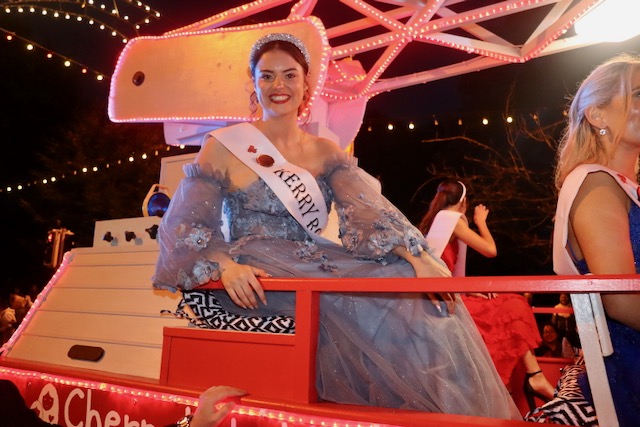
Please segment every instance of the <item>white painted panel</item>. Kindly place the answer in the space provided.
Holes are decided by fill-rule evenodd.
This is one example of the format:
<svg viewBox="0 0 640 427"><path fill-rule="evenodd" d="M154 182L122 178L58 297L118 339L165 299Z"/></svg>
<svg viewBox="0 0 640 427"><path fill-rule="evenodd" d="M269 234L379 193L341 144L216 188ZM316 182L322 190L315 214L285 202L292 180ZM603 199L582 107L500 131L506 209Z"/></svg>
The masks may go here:
<svg viewBox="0 0 640 427"><path fill-rule="evenodd" d="M151 280L155 269L155 265L150 265L132 266L128 265L96 266L81 266L71 265L60 278L56 286L63 287L82 287L91 288L95 287L106 288L123 288L128 289L132 288L149 289L153 288Z"/></svg>
<svg viewBox="0 0 640 427"><path fill-rule="evenodd" d="M34 315L25 331L21 334L21 340L27 335L34 335L55 338L65 338L75 340L84 340L92 342L130 344L145 346L162 345L162 331L164 326L186 326L187 320L179 319L171 315L154 317L132 316L124 316L101 314L58 312L39 310Z"/></svg>
<svg viewBox="0 0 640 427"><path fill-rule="evenodd" d="M54 287L46 298L46 303L38 310L47 311L131 315L153 317L158 317L163 309L175 310L181 298L181 294L158 290L146 289L95 289Z"/></svg>
<svg viewBox="0 0 640 427"><path fill-rule="evenodd" d="M73 266L94 266L117 265L155 265L159 254L159 250L150 250L138 251L137 250L111 250L107 252L96 252L90 253L73 251L74 255Z"/></svg>
<svg viewBox="0 0 640 427"><path fill-rule="evenodd" d="M161 358L161 350L160 346L146 347L135 347L113 343L102 343L98 344L86 341L62 339L52 339L47 337L33 336L22 336L13 348L7 359L15 359L87 369L92 369L117 374L129 375L147 378L159 379ZM67 355L68 351L74 345L98 346L104 349L104 357L98 362L89 362L70 359Z"/></svg>

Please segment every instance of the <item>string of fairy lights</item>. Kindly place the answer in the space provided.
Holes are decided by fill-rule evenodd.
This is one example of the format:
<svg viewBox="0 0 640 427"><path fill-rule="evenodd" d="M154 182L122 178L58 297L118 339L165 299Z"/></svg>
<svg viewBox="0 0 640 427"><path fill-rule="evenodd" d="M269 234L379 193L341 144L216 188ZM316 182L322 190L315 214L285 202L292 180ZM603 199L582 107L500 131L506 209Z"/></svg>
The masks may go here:
<svg viewBox="0 0 640 427"><path fill-rule="evenodd" d="M79 70L82 74L93 75L96 81L100 82L110 77L103 73L93 69L74 59L57 53L33 41L18 35L13 32L1 27L0 28L0 32L4 33L3 38L8 42L20 42L24 44L24 49L28 52L41 52L46 60L52 60L56 59L65 67L69 68L74 67Z"/></svg>
<svg viewBox="0 0 640 427"><path fill-rule="evenodd" d="M109 171L121 166L137 162L141 162L160 157L163 154L161 150L154 150L151 155L146 153L138 154L132 154L128 157L123 159L119 159L99 165L90 165L74 169L56 176L48 176L37 179L31 179L11 185L3 185L0 189L0 193L9 194L22 191L32 187L38 186L51 185L67 178L88 176L92 174ZM165 152L180 150L185 150L188 148L183 145L175 146L167 145L164 149Z"/></svg>
<svg viewBox="0 0 640 427"><path fill-rule="evenodd" d="M47 0L41 1L13 0L0 2L0 23L4 22L6 18L36 16L72 23L83 24L91 28L110 34L114 41L126 44L130 38L137 36L144 25L149 25L152 21L160 18L161 14L139 0L111 0L108 4L102 0ZM91 75L99 82L110 79L109 75L96 70L69 56L56 51L44 45L4 27L0 26L0 32L7 43L21 43L28 54L35 53L41 54L45 60L56 62L67 68L78 69L82 74ZM147 160L160 155L160 151L156 149L153 155L141 154L96 166L86 166L58 176L48 176L0 186L0 193L8 194L18 192L34 186L53 184L62 179L78 176L85 176L106 171L125 164ZM411 131L428 126L438 128L445 124L455 127L470 126L486 127L499 121L507 125L514 124L515 117L502 115L497 119L490 118L490 114L482 114L473 118L444 118L435 116L420 123L414 121L404 122L390 120L386 122L375 123L375 129L384 126L388 132L393 132L403 127ZM370 122L362 125L362 131L372 132L374 127ZM530 117L538 121L537 115L532 113ZM167 146L167 151L177 147ZM185 150L184 145L178 149Z"/></svg>
<svg viewBox="0 0 640 427"><path fill-rule="evenodd" d="M0 2L0 22L12 21L6 18L33 16L38 16L55 20L73 22L86 25L99 31L103 31L110 34L114 40L126 44L131 37L137 36L142 27L161 17L160 13L140 1L134 0L113 0L111 4L94 0L73 0L15 1ZM100 82L110 78L107 74L91 68L71 56L59 52L8 28L6 24L0 30L5 41L11 43L22 43L26 53L41 53L46 60L55 60L65 67L78 69L82 74L94 75L96 81Z"/></svg>
<svg viewBox="0 0 640 427"><path fill-rule="evenodd" d="M476 129L488 128L492 126L503 126L508 127L517 125L519 121L529 120L539 124L542 122L555 123L563 122L567 113L565 109L550 110L546 107L544 113L532 113L521 115L509 115L501 113L467 114L462 115L450 114L435 115L421 121L393 120L377 120L373 122L366 120L361 127L361 132L371 132L383 130L391 134L402 129L410 131L423 131L427 128L434 130L448 128L456 132L455 128L465 128L472 127ZM133 154L128 157L100 165L88 166L72 170L59 176L51 176L28 180L21 183L7 184L0 187L0 193L9 194L18 192L34 186L53 184L62 179L73 177L81 177L112 170L119 166L141 161L146 161L158 157L162 154L161 150L155 149L152 155L144 154ZM174 150L186 150L187 146L181 145L177 146L167 145L164 149L165 153ZM542 119L541 115L550 116Z"/></svg>

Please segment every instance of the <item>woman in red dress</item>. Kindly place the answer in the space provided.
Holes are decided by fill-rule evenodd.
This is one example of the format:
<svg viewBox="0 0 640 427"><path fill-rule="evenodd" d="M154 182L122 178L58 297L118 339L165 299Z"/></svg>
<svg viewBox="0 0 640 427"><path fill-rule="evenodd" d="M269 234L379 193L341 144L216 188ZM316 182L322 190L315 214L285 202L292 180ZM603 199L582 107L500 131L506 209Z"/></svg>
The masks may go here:
<svg viewBox="0 0 640 427"><path fill-rule="evenodd" d="M519 294L504 293L500 294L474 294L462 295L463 300L482 336L503 382L509 388L513 371L517 364L521 359L526 370L524 389L530 407L535 408L534 395L546 400L553 398L554 388L545 377L533 352L540 344L542 340L531 308L525 298ZM468 246L488 258L495 257L497 253L496 244L487 226L486 221L489 211L483 204L475 206L473 219L479 232L470 229L465 213L467 207L466 188L462 182L448 179L440 184L427 212L422 219L419 228L424 234L429 245L444 261L455 276L465 276L466 252Z"/></svg>

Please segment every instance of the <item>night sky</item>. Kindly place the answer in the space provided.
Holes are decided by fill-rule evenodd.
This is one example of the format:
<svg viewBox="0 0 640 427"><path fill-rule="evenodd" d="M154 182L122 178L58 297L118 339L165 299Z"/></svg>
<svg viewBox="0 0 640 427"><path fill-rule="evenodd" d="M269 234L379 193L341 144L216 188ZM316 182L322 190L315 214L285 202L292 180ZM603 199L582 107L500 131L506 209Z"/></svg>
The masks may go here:
<svg viewBox="0 0 640 427"><path fill-rule="evenodd" d="M80 107L107 101L108 81L96 82L95 73L111 74L118 55L124 45L105 33L75 22L51 19L37 14L1 13L0 27L3 31L0 43L0 93L2 97L0 120L3 150L0 160L0 186L4 189L19 182L42 178L40 157L50 135L61 131ZM640 36L626 42L588 47L537 59L525 64L513 64L385 93L372 98L368 104L367 115L401 123L413 122L418 126L432 125L435 118L444 125L463 116L479 120L484 116L499 117L504 112L509 92L511 108L520 114L539 113L559 114L579 81L597 64L619 52L640 52ZM41 242L28 249L17 243L16 235L29 232L31 218L29 214L18 214L24 201L3 191L0 195L3 218L10 218L15 222L3 224L1 231L5 243L3 252L11 251L16 257L5 257L2 267L5 273L0 284L3 288L26 285L20 279L24 271L25 282L42 281L42 276L29 276L42 263ZM213 0L149 0L145 3L162 13L162 17L143 28L142 34L155 35L202 19L244 2ZM68 68L61 65L61 58L46 59L44 50L37 48L30 52L25 49L25 40L29 40L87 67L90 71L86 74L80 73L78 64ZM402 159L403 164L398 173L422 168L423 159ZM406 200L420 183L412 182L405 192L388 196L393 200ZM367 145L356 145L356 153L370 159L376 155ZM398 143L390 133L387 140L381 142L392 146ZM16 36L11 42L6 40L7 32L14 32ZM408 174L404 179L408 181L414 179ZM47 212L37 212L40 217Z"/></svg>

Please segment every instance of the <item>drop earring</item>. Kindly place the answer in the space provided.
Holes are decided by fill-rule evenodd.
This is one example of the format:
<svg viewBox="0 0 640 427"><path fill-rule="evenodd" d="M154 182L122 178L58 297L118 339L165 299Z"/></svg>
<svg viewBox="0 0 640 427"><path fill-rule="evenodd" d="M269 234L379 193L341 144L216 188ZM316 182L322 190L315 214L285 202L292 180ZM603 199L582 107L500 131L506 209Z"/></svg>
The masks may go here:
<svg viewBox="0 0 640 427"><path fill-rule="evenodd" d="M599 134L599 135L603 136L607 134L607 129L605 128L601 128L601 130L600 128L598 132Z"/></svg>

